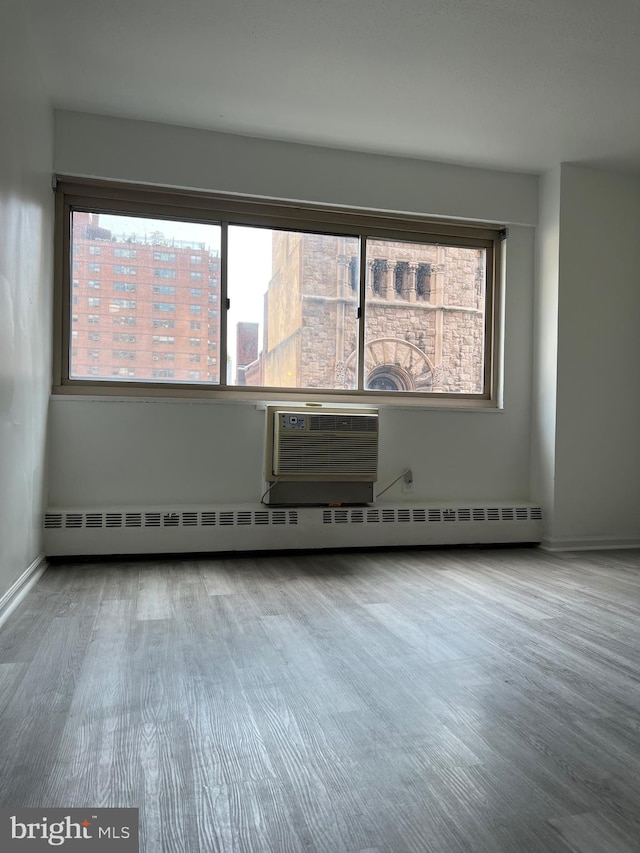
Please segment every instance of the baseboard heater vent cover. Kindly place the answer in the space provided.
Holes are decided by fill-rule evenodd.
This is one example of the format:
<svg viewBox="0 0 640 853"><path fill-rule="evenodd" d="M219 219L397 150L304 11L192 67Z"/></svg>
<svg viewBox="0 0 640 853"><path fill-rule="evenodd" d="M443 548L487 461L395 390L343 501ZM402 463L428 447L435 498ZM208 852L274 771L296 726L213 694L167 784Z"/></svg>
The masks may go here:
<svg viewBox="0 0 640 853"><path fill-rule="evenodd" d="M136 512L104 512L48 511L44 518L44 530L81 529L163 528L264 525L295 525L298 521L298 512L293 510L249 511L245 510L193 511L154 511Z"/></svg>
<svg viewBox="0 0 640 853"><path fill-rule="evenodd" d="M353 508L300 507L274 509L248 504L232 506L96 508L50 508L44 515L44 551L47 556L94 556L120 554L211 552L348 547L413 546L539 542L542 538L542 511L539 506L525 503L480 505L422 504L416 502Z"/></svg>

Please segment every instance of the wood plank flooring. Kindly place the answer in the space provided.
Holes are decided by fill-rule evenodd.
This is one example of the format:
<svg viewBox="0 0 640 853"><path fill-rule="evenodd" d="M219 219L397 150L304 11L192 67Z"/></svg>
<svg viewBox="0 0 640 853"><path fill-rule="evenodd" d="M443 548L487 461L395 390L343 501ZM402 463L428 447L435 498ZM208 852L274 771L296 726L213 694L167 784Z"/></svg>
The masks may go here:
<svg viewBox="0 0 640 853"><path fill-rule="evenodd" d="M141 849L147 853L589 853L640 852L640 551L555 555L519 548L332 553L60 564L50 567L0 631L0 806L140 807Z"/></svg>

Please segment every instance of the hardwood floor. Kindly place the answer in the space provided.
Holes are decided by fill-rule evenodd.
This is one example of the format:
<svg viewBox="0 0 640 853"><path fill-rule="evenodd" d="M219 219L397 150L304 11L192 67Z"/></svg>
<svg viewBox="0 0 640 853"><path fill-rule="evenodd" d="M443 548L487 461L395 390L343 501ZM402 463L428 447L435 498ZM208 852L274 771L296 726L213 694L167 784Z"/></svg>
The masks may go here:
<svg viewBox="0 0 640 853"><path fill-rule="evenodd" d="M550 555L534 549L461 549L66 564L50 567L0 631L0 806L139 806L142 850L237 853L630 853L640 848L640 551Z"/></svg>

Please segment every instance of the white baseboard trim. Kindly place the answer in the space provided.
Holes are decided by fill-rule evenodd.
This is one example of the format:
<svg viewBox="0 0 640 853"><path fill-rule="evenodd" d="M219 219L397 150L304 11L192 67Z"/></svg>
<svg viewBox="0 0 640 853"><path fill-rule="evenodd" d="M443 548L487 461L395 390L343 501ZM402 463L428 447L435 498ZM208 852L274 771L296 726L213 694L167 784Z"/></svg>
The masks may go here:
<svg viewBox="0 0 640 853"><path fill-rule="evenodd" d="M596 536L575 538L563 537L543 537L539 547L543 550L550 552L598 550L623 550L640 548L640 538L634 537L605 537Z"/></svg>
<svg viewBox="0 0 640 853"><path fill-rule="evenodd" d="M22 600L27 593L38 580L44 572L46 568L45 556L42 552L29 566L0 599L0 627Z"/></svg>

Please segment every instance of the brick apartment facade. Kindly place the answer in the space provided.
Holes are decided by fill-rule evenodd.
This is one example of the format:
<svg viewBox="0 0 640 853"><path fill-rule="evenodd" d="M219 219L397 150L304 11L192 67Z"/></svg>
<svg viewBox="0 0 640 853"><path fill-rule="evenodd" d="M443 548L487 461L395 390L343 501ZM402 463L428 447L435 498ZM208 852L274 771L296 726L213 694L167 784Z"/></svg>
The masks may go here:
<svg viewBox="0 0 640 853"><path fill-rule="evenodd" d="M98 213L73 212L73 227L71 354L70 375L75 378L170 382L219 382L219 259L217 250L208 250L205 243L164 238L159 232L147 237L136 234L119 236L101 226Z"/></svg>

